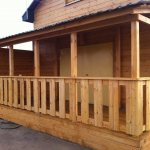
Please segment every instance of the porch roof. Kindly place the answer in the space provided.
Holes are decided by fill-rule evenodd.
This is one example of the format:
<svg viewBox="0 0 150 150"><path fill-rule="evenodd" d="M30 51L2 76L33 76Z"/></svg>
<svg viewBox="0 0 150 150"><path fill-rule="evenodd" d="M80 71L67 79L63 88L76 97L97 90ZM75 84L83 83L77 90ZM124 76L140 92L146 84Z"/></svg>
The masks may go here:
<svg viewBox="0 0 150 150"><path fill-rule="evenodd" d="M10 43L16 44L21 42L25 42L31 40L33 40L33 38L39 36L42 32L46 33L46 31L50 31L53 32L53 29L63 26L64 28L62 29L66 29L65 28L64 26L69 24L72 23L76 22L77 23L83 21L87 19L93 18L99 16L111 15L113 13L119 12L119 13L124 10L124 11L131 8L132 9L136 8L142 5L146 5L146 6L150 5L150 1L148 0L141 0L135 3L128 3L127 5L123 6L120 5L119 7L113 9L109 9L105 11L101 11L94 13L86 15L85 15L68 20L67 20L60 22L52 24L49 25L41 28L28 31L12 35L5 37L0 39L0 47L5 46L7 46L7 44L12 44ZM134 12L130 11L129 12L125 14L129 14ZM111 18L110 16L109 20Z"/></svg>

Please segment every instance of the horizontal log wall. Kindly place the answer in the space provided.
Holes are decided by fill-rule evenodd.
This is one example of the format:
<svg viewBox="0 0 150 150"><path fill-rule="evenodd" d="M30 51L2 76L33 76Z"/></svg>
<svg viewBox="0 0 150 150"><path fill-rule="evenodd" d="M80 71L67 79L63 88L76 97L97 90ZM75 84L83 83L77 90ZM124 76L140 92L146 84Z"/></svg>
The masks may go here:
<svg viewBox="0 0 150 150"><path fill-rule="evenodd" d="M32 51L16 50L14 50L14 71L15 75L22 75L29 76L33 75L34 68L33 66L34 64L33 59L33 55L34 55ZM0 75L9 75L9 53L8 49L0 49Z"/></svg>
<svg viewBox="0 0 150 150"><path fill-rule="evenodd" d="M36 9L35 14L35 20L34 24L35 28L38 28L46 26L53 23L59 22L77 17L85 15L99 11L104 11L106 10L115 8L121 5L122 7L130 2L130 0L90 0L82 0L67 6L65 6L65 0L42 0L38 8ZM137 2L139 0L134 0L134 2Z"/></svg>

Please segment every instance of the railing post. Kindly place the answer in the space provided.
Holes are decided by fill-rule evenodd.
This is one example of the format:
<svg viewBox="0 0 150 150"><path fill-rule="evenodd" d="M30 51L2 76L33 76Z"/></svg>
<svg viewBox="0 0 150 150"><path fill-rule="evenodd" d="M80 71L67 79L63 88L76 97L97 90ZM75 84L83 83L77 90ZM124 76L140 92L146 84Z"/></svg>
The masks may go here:
<svg viewBox="0 0 150 150"><path fill-rule="evenodd" d="M127 93L126 106L126 131L127 133L135 136L139 136L143 131L143 85L142 81L130 81L127 86L127 90L126 95Z"/></svg>

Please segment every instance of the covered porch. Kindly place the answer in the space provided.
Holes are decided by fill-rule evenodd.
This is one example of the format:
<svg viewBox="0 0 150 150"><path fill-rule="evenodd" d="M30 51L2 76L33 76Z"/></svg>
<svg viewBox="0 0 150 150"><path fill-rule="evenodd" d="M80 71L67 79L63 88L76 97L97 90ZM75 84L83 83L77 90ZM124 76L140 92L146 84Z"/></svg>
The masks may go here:
<svg viewBox="0 0 150 150"><path fill-rule="evenodd" d="M85 124L99 128L106 128L111 130L123 132L130 135L139 136L144 132L150 130L150 63L149 59L150 53L150 46L149 42L150 36L150 19L144 15L138 14L127 14L113 16L109 15L104 18L97 16L91 19L88 19L74 23L65 24L61 26L37 30L0 40L0 47L8 46L10 48L6 49L10 61L3 62L8 68L8 72L2 73L0 77L0 102L1 106L34 112L35 113L71 121L75 124L79 122ZM30 71L25 70L21 72L16 66L17 62L14 56L14 52L13 45L28 41L33 41L34 51L31 52L28 63L32 64L27 66ZM19 63L21 70L25 65L21 67Z"/></svg>

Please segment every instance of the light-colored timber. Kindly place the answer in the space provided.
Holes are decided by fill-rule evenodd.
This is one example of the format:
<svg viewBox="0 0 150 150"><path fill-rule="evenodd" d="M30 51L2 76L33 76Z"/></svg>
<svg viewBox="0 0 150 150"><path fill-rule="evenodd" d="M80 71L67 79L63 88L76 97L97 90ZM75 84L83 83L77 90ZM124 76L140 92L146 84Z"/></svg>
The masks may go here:
<svg viewBox="0 0 150 150"><path fill-rule="evenodd" d="M48 133L63 139L81 144L92 149L103 150L150 150L150 58L150 7L148 3L143 1L139 3L139 0L118 0L114 1L106 0L57 0L53 1L47 0L42 0L34 12L34 28L39 30L19 34L1 39L0 41L0 117L7 120L12 121L33 129ZM14 49L15 44L33 41L33 51L22 50L22 51ZM98 11L102 11L95 15L94 14Z"/></svg>

